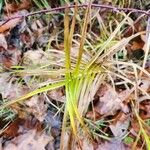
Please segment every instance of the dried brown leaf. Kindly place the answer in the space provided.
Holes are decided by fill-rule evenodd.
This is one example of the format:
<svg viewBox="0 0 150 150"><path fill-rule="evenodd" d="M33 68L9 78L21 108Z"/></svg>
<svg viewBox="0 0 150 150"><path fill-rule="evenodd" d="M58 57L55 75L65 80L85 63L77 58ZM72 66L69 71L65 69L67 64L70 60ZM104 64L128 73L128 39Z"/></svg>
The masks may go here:
<svg viewBox="0 0 150 150"><path fill-rule="evenodd" d="M18 119L16 120L9 125L7 129L3 132L3 136L7 138L13 138L19 135L19 127L23 122L24 124L24 120L22 119Z"/></svg>
<svg viewBox="0 0 150 150"><path fill-rule="evenodd" d="M75 150L94 150L94 146L90 141L86 139L82 139L81 142L81 147L77 147L77 144Z"/></svg>
<svg viewBox="0 0 150 150"><path fill-rule="evenodd" d="M36 132L36 130L31 130L27 132L26 133L19 136L15 138L10 141L6 142L6 144L4 146L3 150L11 150L9 149L14 150L45 150L45 148L48 144L48 148L52 150L54 150L53 143L53 137L49 136L44 133L43 133L40 134Z"/></svg>
<svg viewBox="0 0 150 150"><path fill-rule="evenodd" d="M116 141L112 142L106 142L102 144L101 143L97 149L98 150L128 150L130 149L126 146L120 141Z"/></svg>
<svg viewBox="0 0 150 150"><path fill-rule="evenodd" d="M0 84L4 86L1 86L0 90L0 94L1 93L3 98L11 100L12 99L14 99L18 97L27 93L28 92L29 92L27 87L25 86L23 86L19 84L13 84L13 80L11 80L9 81L10 78L8 74L3 73L3 74L0 75Z"/></svg>
<svg viewBox="0 0 150 150"><path fill-rule="evenodd" d="M143 27L142 24L143 24L143 18L142 15L134 21L133 27L132 26L127 27L127 29L124 31L124 36L127 37L131 36L133 33L138 32L143 30ZM134 28L133 28L134 27Z"/></svg>
<svg viewBox="0 0 150 150"><path fill-rule="evenodd" d="M63 89L61 88L57 88L59 89L52 90L48 92L48 96L52 99L57 101L64 102L65 101L65 97L63 91Z"/></svg>
<svg viewBox="0 0 150 150"><path fill-rule="evenodd" d="M143 101L140 105L140 117L145 120L146 119L150 119L150 101Z"/></svg>
<svg viewBox="0 0 150 150"><path fill-rule="evenodd" d="M123 103L126 99L130 95L132 91L129 90L125 91L120 92L122 93L117 93L114 88L113 89L110 85L106 84L104 85L102 85L97 92L97 96L99 96L99 100L95 107L94 108L96 111L102 115L113 115L116 111L120 109L124 112L127 113L129 111L127 106Z"/></svg>
<svg viewBox="0 0 150 150"><path fill-rule="evenodd" d="M2 33L13 28L18 24L20 23L22 19L20 18L13 18L15 19L11 19L5 22L4 21L0 22L0 33Z"/></svg>
<svg viewBox="0 0 150 150"><path fill-rule="evenodd" d="M6 3L6 5L4 9L5 11L10 12L15 12L19 10L25 9L29 9L31 6L31 0L22 0L21 3L18 4L14 3Z"/></svg>
<svg viewBox="0 0 150 150"><path fill-rule="evenodd" d="M133 41L131 48L132 51L133 49L133 51L138 49L142 49L144 45L144 43L141 39L141 41Z"/></svg>
<svg viewBox="0 0 150 150"><path fill-rule="evenodd" d="M115 137L123 137L127 132L129 126L130 120L130 116L128 115L123 114L125 113L120 113L119 117L115 118L116 122L115 123L111 123L109 126L112 132Z"/></svg>
<svg viewBox="0 0 150 150"><path fill-rule="evenodd" d="M3 53L0 57L0 61L3 65L3 67L8 69L9 68L10 68L14 65L16 65L20 62L21 58L21 51L20 51L16 49L11 49L13 50L8 50L3 52Z"/></svg>
<svg viewBox="0 0 150 150"><path fill-rule="evenodd" d="M3 131L2 135L7 138L13 138L20 135L21 134L25 133L25 132L33 129L37 131L37 132L41 132L43 129L42 123L34 117L32 116L30 116L26 114L23 118L18 118L14 120L14 121L10 123L8 127L7 126L6 130ZM20 117L20 113L19 111L19 115Z"/></svg>
<svg viewBox="0 0 150 150"><path fill-rule="evenodd" d="M43 121L46 115L47 106L48 105L44 104L45 99L44 96L34 96L29 99L31 100L25 101L25 104L30 108L27 108L27 111L34 115L39 121Z"/></svg>

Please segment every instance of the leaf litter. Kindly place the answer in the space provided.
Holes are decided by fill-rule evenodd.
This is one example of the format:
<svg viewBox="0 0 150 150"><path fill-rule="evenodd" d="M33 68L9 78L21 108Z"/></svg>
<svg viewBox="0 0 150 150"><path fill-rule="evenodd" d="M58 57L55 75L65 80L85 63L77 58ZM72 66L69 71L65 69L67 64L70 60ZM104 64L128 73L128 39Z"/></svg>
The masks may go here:
<svg viewBox="0 0 150 150"><path fill-rule="evenodd" d="M46 146L47 147L52 150L54 149L53 146L53 138L43 133L39 134L37 134L35 130L31 130L27 132L22 135L20 135L17 137L16 137L11 141L6 143L6 144L3 149L4 150L10 150L8 149L17 150L15 149L22 150L20 149L25 150L34 150L36 149L45 150Z"/></svg>
<svg viewBox="0 0 150 150"><path fill-rule="evenodd" d="M15 99L35 90L39 87L46 86L51 83L55 83L56 79L64 81L64 61L65 55L63 51L64 47L62 31L64 30L62 14L58 13L45 16L38 14L36 18L32 17L27 19L18 18L8 19L20 15L26 15L29 11L33 12L37 9L32 1L22 0L21 3L12 2L6 3L3 9L0 24L0 61L1 67L0 82L1 86L0 91L2 104ZM111 71L116 67L115 73L119 73L119 77L125 79L128 77L130 84L126 80L118 79L122 82L116 82L118 77L114 76L109 76L101 81L98 89L94 97L90 102L90 105L84 118L90 120L87 124L91 129L92 141L87 137L81 138L85 134L80 130L81 136L79 142L74 141L75 144L73 149L94 150L125 150L132 149L132 145L124 143L122 139L126 139L132 138L136 149L140 148L147 149L146 145L141 145L145 142L144 135L140 135L139 139L137 138L140 130L140 126L137 119L134 114L132 106L133 101L139 111L139 115L143 121L143 126L145 126L146 133L150 133L145 121L150 119L149 87L150 87L149 77L144 74L141 76L130 68L126 70L124 65L120 64L114 64ZM62 118L66 101L65 89L62 87L32 96L26 100L12 105L9 110L3 109L0 112L1 120L1 129L2 131L0 143L0 149L5 150L12 149L16 150L25 149L37 150L54 149L59 149L61 132ZM96 10L90 15L95 19L91 19L92 23L88 30L89 34L85 43L81 69L85 65L98 50L98 48L94 49L94 47L103 47L103 39L99 40L98 36L104 37L104 42L108 35L116 28L120 21L120 17L111 19L110 15L111 11L106 12L108 9ZM131 63L135 63L141 66L144 56L147 43L146 35L142 34L132 40L120 50L117 57L117 53L113 55L115 61L125 61ZM124 31L120 31L120 36L116 35L114 43L123 37L129 37L144 30L146 25L142 21L146 19L133 14L128 20L133 26L127 25ZM77 20L74 40L71 50L71 60L72 64L71 68L75 67L76 58L78 57L78 51L80 39L79 33L82 15L78 15ZM66 132L64 138L66 149L70 147L71 133ZM149 73L149 60L147 60L144 68ZM5 119L3 114L7 114L10 118ZM51 74L50 70L56 70L55 74ZM108 31L103 25L108 24ZM95 1L101 4L108 2ZM51 27L48 20L52 20L52 25ZM111 1L110 4L114 5L115 3ZM84 13L81 9L79 13ZM99 31L99 25L102 30ZM57 72L58 68L62 70ZM111 21L108 21L109 16ZM103 30L108 32L106 34ZM105 48L104 50L101 54L105 52ZM130 85L134 82L136 84ZM14 113L13 117L10 116ZM58 2L59 5L63 5ZM104 68L106 67L104 63ZM137 140L137 145L135 144Z"/></svg>

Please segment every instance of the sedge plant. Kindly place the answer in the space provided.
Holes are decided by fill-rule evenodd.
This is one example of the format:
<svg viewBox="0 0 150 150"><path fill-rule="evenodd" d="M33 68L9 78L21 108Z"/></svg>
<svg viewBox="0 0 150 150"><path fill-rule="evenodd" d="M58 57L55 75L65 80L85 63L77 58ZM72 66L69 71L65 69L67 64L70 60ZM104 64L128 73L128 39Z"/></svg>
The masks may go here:
<svg viewBox="0 0 150 150"><path fill-rule="evenodd" d="M53 49L47 50L51 57L51 61L46 65L35 69L25 68L22 70L16 70L15 74L22 76L29 75L36 75L34 76L44 75L57 78L59 73L59 78L56 80L44 83L37 87L33 91L18 98L7 102L0 106L0 110L10 106L15 103L25 100L37 94L49 91L60 87L64 87L66 96L64 114L62 126L61 143L61 149L64 149L64 144L65 134L68 128L68 123L70 128L70 135L76 139L72 141L71 146L72 146L74 142L80 140L80 135L87 135L87 138L91 138L90 131L87 126L84 117L88 109L90 103L93 99L96 92L102 82L109 76L116 76L122 79L133 86L135 86L134 81L130 80L124 72L124 71L116 67L120 65L128 66L139 69L149 77L149 73L147 72L141 67L133 63L123 62L118 60L114 60L113 56L118 52L123 49L132 39L144 33L143 32L137 33L129 37L117 40L114 40L118 34L122 33L121 29L125 24L129 24L130 20L129 14L127 15L123 14L124 19L119 23L115 29L106 40L100 40L100 43L95 46L94 45L92 50L87 52L87 50L85 47L87 31L89 22L90 10L90 5L86 8L85 17L82 27L78 50L77 58L73 56L71 50L74 48L73 41L75 41L74 36L76 21L76 17L78 9L76 5L74 11L74 15L71 24L70 23L69 11L68 7L65 11L64 24L64 51L61 51ZM105 139L109 139L106 134L102 134L101 138L105 136ZM143 90L139 87L138 87L141 91ZM81 130L82 127L85 130ZM70 143L67 145L70 147ZM88 55L88 57L84 56ZM91 47L88 48L91 49Z"/></svg>

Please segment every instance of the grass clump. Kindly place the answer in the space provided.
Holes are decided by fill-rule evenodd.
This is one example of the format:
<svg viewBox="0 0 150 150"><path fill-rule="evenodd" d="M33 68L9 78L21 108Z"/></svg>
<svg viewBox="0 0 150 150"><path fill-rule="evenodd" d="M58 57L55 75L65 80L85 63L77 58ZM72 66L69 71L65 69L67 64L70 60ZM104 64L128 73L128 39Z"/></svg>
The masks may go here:
<svg viewBox="0 0 150 150"><path fill-rule="evenodd" d="M115 87L115 79L121 79L124 83L128 89L133 89L135 92L137 89L147 95L150 95L141 89L139 85L137 85L139 79L138 76L138 72L143 72L146 76L150 77L149 73L143 68L139 65L134 63L126 58L125 50L127 45L135 38L144 34L146 32L139 32L125 38L122 38L122 34L124 30L124 26L130 25L133 26L133 23L130 17L131 14L119 13L122 22L115 20L109 27L105 27L104 22L100 18L98 23L102 25L101 31L101 35L96 40L93 37L92 30L89 29L91 24L90 23L91 8L89 4L86 10L84 17L85 18L83 24L79 23L81 27L81 33L76 33L76 25L79 20L78 7L75 7L73 15L69 13L69 9L65 9L64 22L64 40L63 44L64 48L64 51L53 49L48 49L44 52L50 56L50 63L42 66L35 66L30 68L24 67L20 70L18 65L13 72L14 74L20 76L30 75L31 76L46 76L55 78L55 80L51 82L48 81L29 93L22 96L16 99L7 102L0 106L0 109L3 110L9 107L15 103L20 103L25 100L33 96L44 92L45 93L51 90L56 89L60 87L64 87L66 96L63 121L62 125L61 144L61 149L65 148L64 141L66 132L69 130L71 142L66 146L71 147L76 143L80 144L80 136L85 136L90 139L91 139L95 136L105 139L110 140L109 134L105 133L101 128L105 126L105 121L97 121L95 122L84 118L88 110L89 106L93 99L100 85L105 81L109 82ZM140 127L140 131L143 135L148 148L150 144L148 136L142 125L143 124L136 111L135 114L139 122ZM39 8L48 8L49 6L46 1L38 1L34 0ZM128 144L133 142L133 139L127 136L124 140ZM75 51L75 45L79 49L76 53L75 57L71 51ZM128 71L132 72L132 79L128 75ZM123 1L120 5L124 5L126 1ZM98 131L101 134L97 134ZM59 79L56 78L59 76ZM88 37L92 37L91 39ZM130 83L130 87L128 86Z"/></svg>

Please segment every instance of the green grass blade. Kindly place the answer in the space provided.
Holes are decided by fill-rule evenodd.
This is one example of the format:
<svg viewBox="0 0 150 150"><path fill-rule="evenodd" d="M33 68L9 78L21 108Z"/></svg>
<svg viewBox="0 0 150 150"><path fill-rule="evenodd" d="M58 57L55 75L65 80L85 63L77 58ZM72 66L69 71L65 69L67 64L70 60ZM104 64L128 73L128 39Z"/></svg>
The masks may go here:
<svg viewBox="0 0 150 150"><path fill-rule="evenodd" d="M140 126L141 133L142 133L146 143L147 149L148 150L150 150L150 136L148 136L148 135L143 127L142 120L136 110L135 109L135 113Z"/></svg>
<svg viewBox="0 0 150 150"><path fill-rule="evenodd" d="M88 21L90 9L90 5L89 5L86 10L86 12L83 26L81 36L83 38L81 38L79 50L77 62L75 70L75 73L78 74L81 61L84 48L85 40L86 40L86 36Z"/></svg>
<svg viewBox="0 0 150 150"><path fill-rule="evenodd" d="M36 4L38 8L43 9L43 7L39 1L37 0L33 0L35 4Z"/></svg>
<svg viewBox="0 0 150 150"><path fill-rule="evenodd" d="M69 39L69 21L68 10L69 12L68 7L65 11L64 26L64 42L65 56L65 64L67 73L68 75L68 71L71 67L70 54Z"/></svg>
<svg viewBox="0 0 150 150"><path fill-rule="evenodd" d="M48 0L41 0L42 3L45 8L49 8L50 6L47 1Z"/></svg>
<svg viewBox="0 0 150 150"><path fill-rule="evenodd" d="M93 57L89 63L87 64L86 69L87 70L89 69L87 68L91 68L90 67L99 57L102 53L108 46L112 40L113 40L116 35L120 30L121 28L125 23L129 16L129 14L128 14L117 27L111 35L106 42L105 41L102 47L99 51L100 52L96 53L95 57L94 55Z"/></svg>
<svg viewBox="0 0 150 150"><path fill-rule="evenodd" d="M69 45L70 50L72 46L73 36L74 31L75 27L76 20L77 10L77 5L76 5L74 10L74 14L71 26L69 37L69 42L68 40L69 44Z"/></svg>
<svg viewBox="0 0 150 150"><path fill-rule="evenodd" d="M0 105L0 109L4 109L4 108L8 107L13 104L27 99L35 95L43 92L47 92L47 91L55 89L61 87L65 85L65 82L63 81L61 82L53 83L53 84L40 88L33 91L25 95L24 95L17 99L13 100L7 102L1 106Z"/></svg>

